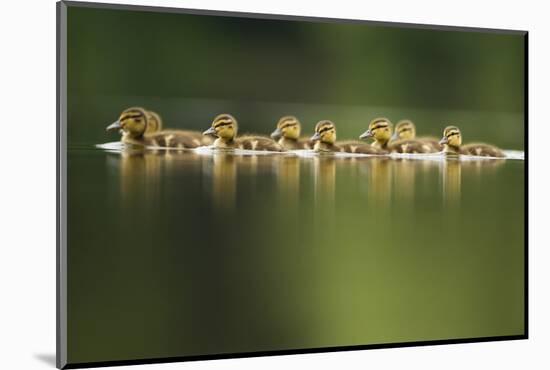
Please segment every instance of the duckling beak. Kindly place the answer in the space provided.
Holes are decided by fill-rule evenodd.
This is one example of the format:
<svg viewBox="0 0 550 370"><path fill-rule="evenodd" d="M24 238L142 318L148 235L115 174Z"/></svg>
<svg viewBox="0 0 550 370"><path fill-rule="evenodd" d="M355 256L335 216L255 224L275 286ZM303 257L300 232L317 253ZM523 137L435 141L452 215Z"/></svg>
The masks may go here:
<svg viewBox="0 0 550 370"><path fill-rule="evenodd" d="M204 135L217 136L216 131L214 127L210 127L210 128L202 133Z"/></svg>
<svg viewBox="0 0 550 370"><path fill-rule="evenodd" d="M321 135L317 132L315 132L315 134L309 139L312 141L317 141L321 139Z"/></svg>
<svg viewBox="0 0 550 370"><path fill-rule="evenodd" d="M365 139L373 137L373 135L371 131L372 130L369 130L365 131L362 135L361 134L359 138L361 139Z"/></svg>
<svg viewBox="0 0 550 370"><path fill-rule="evenodd" d="M397 132L394 132L390 139L392 141L398 140L399 138L399 136Z"/></svg>
<svg viewBox="0 0 550 370"><path fill-rule="evenodd" d="M440 145L447 144L448 144L448 139L445 135L439 142Z"/></svg>
<svg viewBox="0 0 550 370"><path fill-rule="evenodd" d="M120 130L122 127L120 121L116 120L118 121L113 122L113 123L106 127L106 131Z"/></svg>
<svg viewBox="0 0 550 370"><path fill-rule="evenodd" d="M282 131L278 128L270 134L271 138L275 140L275 141L279 140L282 136L283 135Z"/></svg>

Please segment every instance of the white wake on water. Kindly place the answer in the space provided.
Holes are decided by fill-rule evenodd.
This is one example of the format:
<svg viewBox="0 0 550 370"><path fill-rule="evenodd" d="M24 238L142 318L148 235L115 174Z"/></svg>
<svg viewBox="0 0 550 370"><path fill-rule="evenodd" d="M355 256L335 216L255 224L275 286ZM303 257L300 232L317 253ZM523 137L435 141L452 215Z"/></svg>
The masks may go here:
<svg viewBox="0 0 550 370"><path fill-rule="evenodd" d="M236 155L248 156L253 155L293 155L306 158L312 157L331 156L341 158L385 157L422 160L443 160L447 158L445 154L441 153L418 154L400 153L392 153L388 155L377 155L357 153L319 153L312 150L297 150L285 152L259 151L236 149L221 149L210 146L204 146L193 149L186 149L155 147L146 147L145 150L180 152L192 152L203 155L210 155L218 153L230 153ZM458 158L463 161L497 159L524 160L524 151L512 150L502 150L507 157L503 158L463 155ZM110 142L96 145L97 148L110 152L119 153L127 151L133 151L140 148L135 146L125 144L119 141L115 142Z"/></svg>

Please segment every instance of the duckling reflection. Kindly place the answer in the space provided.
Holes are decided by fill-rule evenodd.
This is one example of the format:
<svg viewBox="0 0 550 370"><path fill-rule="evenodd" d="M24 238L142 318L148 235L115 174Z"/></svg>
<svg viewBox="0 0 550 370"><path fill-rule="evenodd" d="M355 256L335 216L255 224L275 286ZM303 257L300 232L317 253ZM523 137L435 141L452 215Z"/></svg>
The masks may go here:
<svg viewBox="0 0 550 370"><path fill-rule="evenodd" d="M493 173L506 162L506 158L485 158L481 160L462 161L462 166L475 173L476 176L481 179L483 175L486 175L490 173Z"/></svg>
<svg viewBox="0 0 550 370"><path fill-rule="evenodd" d="M443 161L441 165L442 187L442 191L444 203L447 206L458 207L460 203L461 193L461 180L462 164L460 160L452 158L448 158L450 159Z"/></svg>
<svg viewBox="0 0 550 370"><path fill-rule="evenodd" d="M279 156L274 159L275 170L278 187L287 199L288 204L295 205L299 204L300 178L300 158L292 156Z"/></svg>
<svg viewBox="0 0 550 370"><path fill-rule="evenodd" d="M120 198L124 203L152 201L158 197L160 185L162 160L161 156L151 152L142 149L140 150L124 151L118 155L108 158L118 164L120 184Z"/></svg>
<svg viewBox="0 0 550 370"><path fill-rule="evenodd" d="M165 178L164 172L177 173L183 173L196 172L201 166L201 158L198 154L191 152L178 152L150 150L142 147L141 148L127 149L116 155L109 156L108 159L119 171L121 199L135 199L132 201L139 202L149 201L158 202L160 195L160 187ZM139 199L133 198L139 194Z"/></svg>
<svg viewBox="0 0 550 370"><path fill-rule="evenodd" d="M315 201L316 205L324 204L332 207L334 204L336 188L336 166L337 158L329 156L325 156L321 157L313 157L313 167L314 187Z"/></svg>
<svg viewBox="0 0 550 370"><path fill-rule="evenodd" d="M419 167L423 164L418 161L407 159L402 159L396 158L393 163L393 185L395 188L395 194L399 201L410 204L413 199L414 201L415 192L416 172L422 168Z"/></svg>
<svg viewBox="0 0 550 370"><path fill-rule="evenodd" d="M228 153L216 153L212 155L212 161L205 161L208 165L203 172L211 174L212 188L212 196L215 207L221 209L230 209L235 208L237 187L237 161L239 158Z"/></svg>
<svg viewBox="0 0 550 370"><path fill-rule="evenodd" d="M389 206L391 202L392 186L392 178L393 172L392 170L393 160L386 157L372 157L362 161L361 171L365 173L367 178L366 184L367 198L369 202L375 205L375 207L385 207Z"/></svg>
<svg viewBox="0 0 550 370"><path fill-rule="evenodd" d="M259 168L263 167L262 166L262 159L265 161L266 158L262 156L262 157L255 155L248 155L244 156L237 156L236 160L238 165L238 170L244 174L251 176L253 178L258 175Z"/></svg>
<svg viewBox="0 0 550 370"><path fill-rule="evenodd" d="M461 171L464 177L476 182L480 186L488 178L494 175L498 168L502 166L507 160L503 158L488 158L474 158L465 160L462 158L458 162L460 163Z"/></svg>
<svg viewBox="0 0 550 370"><path fill-rule="evenodd" d="M265 154L259 155L253 154L255 155L236 155L237 159L238 167L239 174L247 175L254 179L264 175L271 176L276 173L276 166L274 166L280 159L288 157L275 154Z"/></svg>

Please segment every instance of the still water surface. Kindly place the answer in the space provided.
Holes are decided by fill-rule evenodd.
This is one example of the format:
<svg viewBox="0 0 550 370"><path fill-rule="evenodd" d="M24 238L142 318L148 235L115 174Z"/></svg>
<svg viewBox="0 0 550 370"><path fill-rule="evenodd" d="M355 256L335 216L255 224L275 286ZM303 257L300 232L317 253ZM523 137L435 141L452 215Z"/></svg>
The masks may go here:
<svg viewBox="0 0 550 370"><path fill-rule="evenodd" d="M80 362L244 352L523 334L524 328L524 162L520 160L423 160L402 158L268 155L237 155L226 153L155 151L107 151L82 145L68 150L68 318L70 362Z"/></svg>

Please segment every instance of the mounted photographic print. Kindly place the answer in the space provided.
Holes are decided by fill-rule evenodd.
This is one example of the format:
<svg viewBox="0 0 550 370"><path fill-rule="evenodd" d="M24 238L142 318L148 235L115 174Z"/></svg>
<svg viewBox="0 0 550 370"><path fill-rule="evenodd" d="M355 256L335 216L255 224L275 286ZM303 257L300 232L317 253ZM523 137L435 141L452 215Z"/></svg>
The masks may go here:
<svg viewBox="0 0 550 370"><path fill-rule="evenodd" d="M270 15L60 1L58 7L58 270L57 365L61 368L116 365L456 343L527 338L527 193L527 32Z"/></svg>

